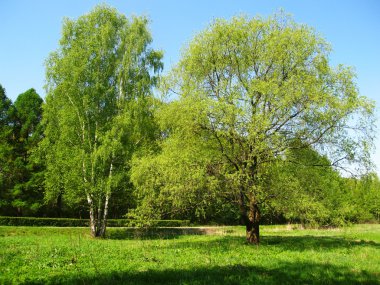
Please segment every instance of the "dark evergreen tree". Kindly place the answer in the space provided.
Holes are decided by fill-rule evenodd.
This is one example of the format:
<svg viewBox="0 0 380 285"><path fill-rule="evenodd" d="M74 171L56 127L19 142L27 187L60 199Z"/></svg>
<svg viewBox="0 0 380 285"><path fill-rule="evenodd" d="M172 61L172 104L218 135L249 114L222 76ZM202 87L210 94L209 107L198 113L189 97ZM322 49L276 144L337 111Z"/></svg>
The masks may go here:
<svg viewBox="0 0 380 285"><path fill-rule="evenodd" d="M0 196L1 200L0 205L0 215L34 215L43 214L38 212L43 203L43 169L42 164L37 162L33 154L36 149L38 144L42 137L42 129L40 123L42 116L42 107L43 101L34 89L30 89L24 93L20 94L14 104L7 98L4 88L0 87L1 104L0 109L0 184L1 189Z"/></svg>
<svg viewBox="0 0 380 285"><path fill-rule="evenodd" d="M13 140L13 121L14 109L13 105L11 101L6 95L5 89L0 85L0 214L5 214L7 209L9 209L9 192L6 191L11 187L12 181L12 172L13 150L12 142Z"/></svg>
<svg viewBox="0 0 380 285"><path fill-rule="evenodd" d="M14 163L17 175L17 181L12 190L12 198L13 196L12 206L17 210L17 215L36 215L43 204L43 166L34 159L34 154L39 142L42 138L42 127L40 123L42 116L42 108L43 100L34 89L30 89L19 95L14 104L15 110L14 135L16 139L15 146L16 157Z"/></svg>

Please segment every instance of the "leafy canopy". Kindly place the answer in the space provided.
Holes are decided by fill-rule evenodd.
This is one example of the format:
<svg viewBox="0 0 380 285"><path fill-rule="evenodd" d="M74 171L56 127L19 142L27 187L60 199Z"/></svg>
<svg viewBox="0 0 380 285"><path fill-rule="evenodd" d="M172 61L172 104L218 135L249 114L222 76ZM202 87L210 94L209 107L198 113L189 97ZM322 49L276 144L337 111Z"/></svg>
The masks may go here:
<svg viewBox="0 0 380 285"><path fill-rule="evenodd" d="M153 99L151 89L157 82L156 73L162 69L161 57L162 53L149 48L152 39L147 28L148 19L137 17L129 19L108 6L98 6L90 13L75 20L65 19L59 49L51 54L46 62L47 72L47 92L45 112L45 123L46 127L44 145L47 155L47 172L46 179L47 199L54 199L63 192L67 200L76 203L85 198L100 220L102 210L106 215L108 199L113 191L128 188L128 179L129 161L134 152L146 145L154 136L154 124L152 120L152 109Z"/></svg>
<svg viewBox="0 0 380 285"><path fill-rule="evenodd" d="M141 160L140 163L149 165L170 176L178 189L174 193L189 191L188 178L191 174L163 167L170 161L182 161L186 157L195 157L205 154L204 158L188 168L189 172L211 169L208 174L221 182L217 191L234 193L240 208L241 215L253 222L259 205L275 197L265 185L272 165L280 161L292 162L291 151L299 149L311 149L327 157L326 166L347 168L350 163L365 168L370 164L369 156L373 138L373 103L358 93L352 68L343 66L331 67L329 63L330 45L311 28L296 23L289 17L281 13L265 19L261 18L234 17L230 21L218 19L193 39L185 50L179 63L167 77L162 86L165 95L177 98L160 109L159 116L165 140L161 144L162 150L155 161ZM151 184L150 188L167 189L167 184ZM136 178L136 183L146 188L146 184ZM316 164L312 155L308 165Z"/></svg>

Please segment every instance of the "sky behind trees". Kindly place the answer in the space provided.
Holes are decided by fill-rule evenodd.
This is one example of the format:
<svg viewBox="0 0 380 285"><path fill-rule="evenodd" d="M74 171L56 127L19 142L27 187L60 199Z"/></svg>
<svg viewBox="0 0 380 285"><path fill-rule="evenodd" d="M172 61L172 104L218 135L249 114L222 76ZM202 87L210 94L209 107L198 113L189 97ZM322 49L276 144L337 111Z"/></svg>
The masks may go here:
<svg viewBox="0 0 380 285"><path fill-rule="evenodd" d="M380 105L380 73L378 68L380 64L380 38L378 34L380 30L380 2L375 0L357 1L235 1L156 1L150 0L136 1L77 1L73 0L59 1L36 0L32 1L21 1L0 0L0 33L1 37L0 52L0 82L6 90L7 96L14 101L18 95L33 87L44 98L45 71L44 62L50 53L58 47L63 17L75 18L88 12L97 4L105 2L127 15L146 15L151 21L150 27L153 37L153 47L164 51L164 74L179 60L182 47L188 43L194 35L201 31L215 18L228 18L238 14L267 16L281 9L292 15L296 21L314 27L333 47L331 59L333 66L340 63L355 67L357 75L357 81L360 93L376 101L378 110ZM378 137L375 143L378 148L373 158L380 174L380 141ZM377 111L377 134L380 129L379 111Z"/></svg>

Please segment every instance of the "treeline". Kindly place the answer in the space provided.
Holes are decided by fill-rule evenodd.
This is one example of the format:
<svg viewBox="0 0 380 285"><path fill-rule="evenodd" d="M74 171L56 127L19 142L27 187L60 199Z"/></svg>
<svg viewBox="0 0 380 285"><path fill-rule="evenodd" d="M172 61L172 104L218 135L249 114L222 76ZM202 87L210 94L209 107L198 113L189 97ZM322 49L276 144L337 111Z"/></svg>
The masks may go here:
<svg viewBox="0 0 380 285"><path fill-rule="evenodd" d="M272 169L269 183L273 189L283 194L263 207L263 222L268 224L289 222L320 225L340 225L345 223L380 222L380 180L374 172L358 178L345 178L331 166L308 166L310 156L314 156L313 161L323 161L324 165L331 165L327 159L310 149L298 154L296 163L278 165ZM43 126L41 122L43 111L43 101L33 88L19 95L14 103L6 96L5 88L0 87L1 101L0 190L0 216L65 217L88 218L88 207L84 199L68 203L63 193L52 200L46 199L44 184L46 172L45 160L38 151L38 146L43 137ZM177 196L167 197L163 192L146 194L136 192L136 188L131 183L128 188L115 193L110 209L109 218L124 218L127 213L135 212L147 219L153 218L190 220L194 223L205 224L240 224L240 215L236 205L235 197L218 196L218 193L204 192L193 188L194 194L186 190L186 197Z"/></svg>
<svg viewBox="0 0 380 285"><path fill-rule="evenodd" d="M50 54L46 62L46 97L44 102L33 89L21 94L13 104L1 87L1 146L0 151L1 215L56 217L89 217L92 236L104 236L108 218L128 217L141 221L168 219L185 219L197 223L246 224L248 242L259 243L259 223L297 222L318 225L339 225L348 222L379 221L380 183L376 174L368 172L374 133L374 103L358 93L352 69L341 65L336 68L329 66L329 45L312 28L298 24L282 13L266 18L233 17L230 21L219 19L195 37L184 51L178 64L165 77L161 76L163 52L152 48L147 18L141 17L127 18L109 6L98 6L90 13L73 20L65 19L58 49ZM351 171L355 166L364 171L357 177L345 178L339 170Z"/></svg>

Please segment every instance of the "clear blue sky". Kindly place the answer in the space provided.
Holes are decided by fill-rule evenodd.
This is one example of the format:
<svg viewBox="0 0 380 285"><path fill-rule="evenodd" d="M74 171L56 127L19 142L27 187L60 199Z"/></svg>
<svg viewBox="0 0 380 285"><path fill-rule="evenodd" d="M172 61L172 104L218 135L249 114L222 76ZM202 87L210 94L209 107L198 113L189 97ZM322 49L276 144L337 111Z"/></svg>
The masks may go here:
<svg viewBox="0 0 380 285"><path fill-rule="evenodd" d="M57 48L63 17L75 18L90 11L97 3L107 3L127 15L147 15L151 20L151 28L155 47L164 50L165 54L164 62L166 71L178 61L181 49L195 34L203 29L214 19L220 17L229 18L236 14L257 15L267 16L282 8L288 13L292 14L296 21L312 26L332 44L333 50L330 62L334 65L341 63L356 67L357 81L361 94L377 101L378 137L380 129L379 107L380 103L380 1L374 0L351 1L315 0L293 0L281 1L259 0L217 1L195 0L191 1L147 0L102 1L76 0L53 1L45 0L0 0L0 84L6 89L8 97L15 100L19 94L33 87L44 98L44 61L50 52ZM373 157L380 175L380 142L379 137L376 141L377 150Z"/></svg>

